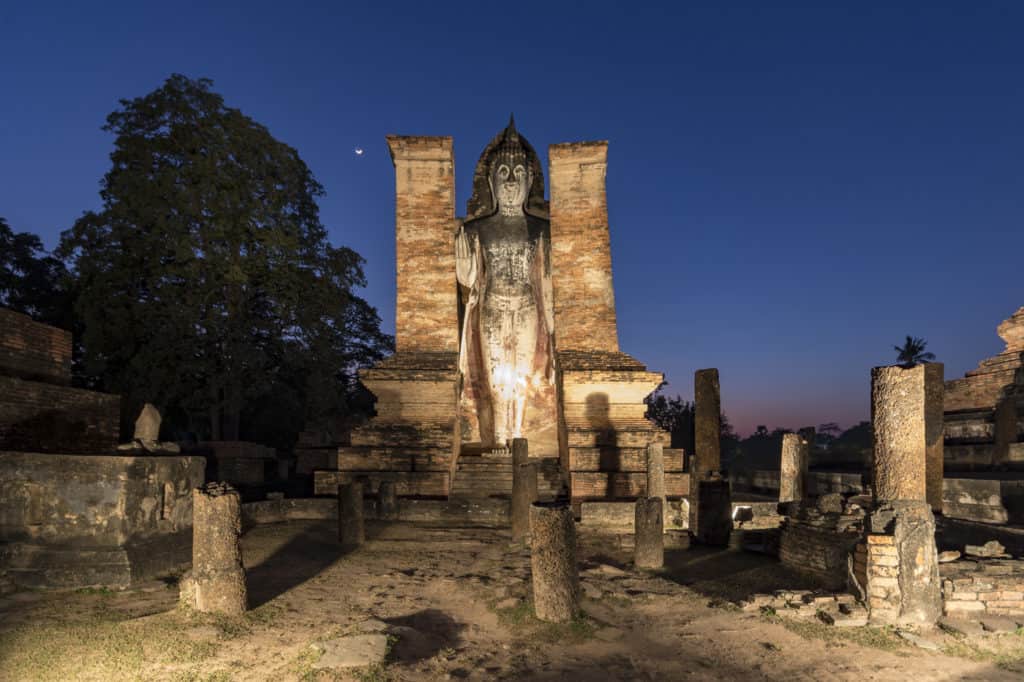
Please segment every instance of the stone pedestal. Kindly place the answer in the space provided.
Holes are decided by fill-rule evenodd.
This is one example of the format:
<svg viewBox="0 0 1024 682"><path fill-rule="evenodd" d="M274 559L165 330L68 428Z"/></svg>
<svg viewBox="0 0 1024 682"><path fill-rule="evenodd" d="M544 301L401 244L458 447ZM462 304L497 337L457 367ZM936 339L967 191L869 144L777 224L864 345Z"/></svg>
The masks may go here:
<svg viewBox="0 0 1024 682"><path fill-rule="evenodd" d="M634 564L637 568L651 569L661 568L664 564L664 524L663 499L659 497L640 497L635 504Z"/></svg>
<svg viewBox="0 0 1024 682"><path fill-rule="evenodd" d="M392 481L382 481L379 486L378 491L378 517L383 520L393 520L397 518L398 514L398 507L396 491L396 484Z"/></svg>
<svg viewBox="0 0 1024 682"><path fill-rule="evenodd" d="M530 526L531 505L538 500L537 464L525 462L513 465L513 486L511 506L512 539L517 542L529 540L531 531Z"/></svg>
<svg viewBox="0 0 1024 682"><path fill-rule="evenodd" d="M344 547L357 547L363 544L365 539L363 512L363 492L361 483L351 482L338 486L338 537L340 544Z"/></svg>
<svg viewBox="0 0 1024 682"><path fill-rule="evenodd" d="M868 520L868 532L865 538L866 546L865 591L867 595L870 623L878 625L912 625L933 626L942 614L942 600L935 539L935 521L928 502L921 500L884 502L872 512Z"/></svg>
<svg viewBox="0 0 1024 682"><path fill-rule="evenodd" d="M690 528L699 543L713 546L727 546L732 529L732 512L730 488L729 482L716 477L705 480L697 481L696 504L691 500L691 509L697 506L697 525Z"/></svg>
<svg viewBox="0 0 1024 682"><path fill-rule="evenodd" d="M239 494L226 483L210 483L193 490L193 564L191 576L183 590L186 603L200 612L212 612L236 616L247 610L247 588L240 546L241 524L241 507Z"/></svg>
<svg viewBox="0 0 1024 682"><path fill-rule="evenodd" d="M568 622L577 617L580 592L577 559L575 526L571 507L566 504L534 503L530 509L531 541L531 563L534 605L536 617L541 620L552 622Z"/></svg>
<svg viewBox="0 0 1024 682"><path fill-rule="evenodd" d="M798 434L784 434L782 439L780 469L780 481L779 502L786 502L796 501L802 499L805 493L805 475L807 471L809 444Z"/></svg>

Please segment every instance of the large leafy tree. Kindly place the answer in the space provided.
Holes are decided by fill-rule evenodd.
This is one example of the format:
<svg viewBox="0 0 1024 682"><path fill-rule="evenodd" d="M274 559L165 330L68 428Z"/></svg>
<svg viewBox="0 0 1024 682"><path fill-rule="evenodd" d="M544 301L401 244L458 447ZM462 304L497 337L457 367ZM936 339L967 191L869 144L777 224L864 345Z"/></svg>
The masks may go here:
<svg viewBox="0 0 1024 682"><path fill-rule="evenodd" d="M48 253L37 235L25 232L15 233L4 218L0 218L0 306L30 315L40 321L66 328L71 326L69 297L67 291L66 269L61 261Z"/></svg>
<svg viewBox="0 0 1024 682"><path fill-rule="evenodd" d="M283 423L271 426L277 432L305 419L316 419L345 410L352 369L381 357L392 341L380 331L378 313L354 292L365 283L361 256L348 248L330 246L315 200L324 192L296 151L273 137L267 129L224 102L209 80L173 75L157 91L126 101L108 117L104 129L116 135L111 167L101 184L102 211L85 213L63 236L59 253L69 261L78 286L75 310L83 322L86 369L102 377L104 387L163 406L173 419L213 438L232 439L255 431L266 437L267 418Z"/></svg>

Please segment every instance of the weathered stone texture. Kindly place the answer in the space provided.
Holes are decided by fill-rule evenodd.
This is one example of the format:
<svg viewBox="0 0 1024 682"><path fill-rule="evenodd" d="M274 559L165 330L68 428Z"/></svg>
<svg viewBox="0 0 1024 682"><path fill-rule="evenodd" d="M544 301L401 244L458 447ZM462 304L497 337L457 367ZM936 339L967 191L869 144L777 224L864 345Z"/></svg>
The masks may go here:
<svg viewBox="0 0 1024 682"><path fill-rule="evenodd" d="M551 245L551 265L554 296L554 322L559 350L585 350L618 351L618 345L605 182L607 166L607 141L558 144L549 146Z"/></svg>
<svg viewBox="0 0 1024 682"><path fill-rule="evenodd" d="M72 337L71 332L33 321L30 316L0 307L0 375L12 376L30 380L67 386L71 383Z"/></svg>
<svg viewBox="0 0 1024 682"><path fill-rule="evenodd" d="M538 488L537 463L524 462L520 464L513 464L514 472L511 506L512 541L521 541L528 540L530 535L530 509L532 504L538 501Z"/></svg>
<svg viewBox="0 0 1024 682"><path fill-rule="evenodd" d="M943 610L946 616L975 618L982 615L1024 617L1024 560L990 560L982 561L962 560L939 565L939 571L942 581Z"/></svg>
<svg viewBox="0 0 1024 682"><path fill-rule="evenodd" d="M873 486L876 501L900 500L926 500L926 456L927 450L925 409L926 397L925 383L926 370L924 364L910 368L895 366L876 367L872 371L872 415L874 435Z"/></svg>
<svg viewBox="0 0 1024 682"><path fill-rule="evenodd" d="M867 537L866 589L871 623L891 625L911 624L931 626L941 617L942 606L935 533L935 520L928 502L923 500L898 500L880 505L869 517Z"/></svg>
<svg viewBox="0 0 1024 682"><path fill-rule="evenodd" d="M691 530L698 541L706 545L719 546L727 546L733 528L730 486L728 480L700 480L696 487L696 504L691 500L691 508L698 507L695 525L691 516Z"/></svg>
<svg viewBox="0 0 1024 682"><path fill-rule="evenodd" d="M808 465L808 458L809 445L799 434L783 434L781 448L779 502L787 502L802 499L805 495L805 485L804 480Z"/></svg>
<svg viewBox="0 0 1024 682"><path fill-rule="evenodd" d="M396 252L397 264L396 351L458 352L457 288L454 277L455 267L454 241L455 217L454 159L452 137L387 136L387 140L395 168L396 188Z"/></svg>
<svg viewBox="0 0 1024 682"><path fill-rule="evenodd" d="M134 439L140 441L149 441L154 442L159 440L162 417L156 407L149 403L145 403L134 425Z"/></svg>
<svg viewBox="0 0 1024 682"><path fill-rule="evenodd" d="M579 611L580 586L578 569L575 524L570 505L534 503L531 507L530 517L531 535L531 560L533 595L535 614L538 619L551 622L568 622L575 618Z"/></svg>
<svg viewBox="0 0 1024 682"><path fill-rule="evenodd" d="M647 480L646 494L650 497L655 497L666 500L665 471L663 451L663 447L661 443L654 443L647 446L646 450L647 468L646 466Z"/></svg>
<svg viewBox="0 0 1024 682"><path fill-rule="evenodd" d="M205 464L201 457L126 457L47 454L0 451L0 566L16 583L29 587L77 587L95 584L122 587L187 567L191 558L192 488L203 483Z"/></svg>
<svg viewBox="0 0 1024 682"><path fill-rule="evenodd" d="M96 454L105 454L114 452L118 443L120 396L10 377L0 376L0 449L40 452Z"/></svg>
<svg viewBox="0 0 1024 682"><path fill-rule="evenodd" d="M241 507L239 493L225 483L210 483L193 491L193 564L188 587L185 593L186 603L197 611L238 615L247 611L247 588L240 544L241 528Z"/></svg>
<svg viewBox="0 0 1024 682"><path fill-rule="evenodd" d="M398 504L396 490L396 484L392 481L381 481L378 489L378 493L377 497L378 501L377 516L383 520L395 520L398 516Z"/></svg>
<svg viewBox="0 0 1024 682"><path fill-rule="evenodd" d="M664 565L664 522L663 497L641 497L635 501L635 520L634 525L635 531L634 564L639 568L653 569L660 568Z"/></svg>
<svg viewBox="0 0 1024 682"><path fill-rule="evenodd" d="M365 535L363 511L363 488L360 482L351 482L338 485L338 539L343 547L357 547L365 543Z"/></svg>
<svg viewBox="0 0 1024 682"><path fill-rule="evenodd" d="M924 366L925 396L924 400L926 452L926 498L934 512L941 513L943 502L944 448L944 365L940 363L931 363Z"/></svg>
<svg viewBox="0 0 1024 682"><path fill-rule="evenodd" d="M721 413L719 376L717 368L697 370L695 374L695 449L697 472L701 473L720 470L720 417Z"/></svg>

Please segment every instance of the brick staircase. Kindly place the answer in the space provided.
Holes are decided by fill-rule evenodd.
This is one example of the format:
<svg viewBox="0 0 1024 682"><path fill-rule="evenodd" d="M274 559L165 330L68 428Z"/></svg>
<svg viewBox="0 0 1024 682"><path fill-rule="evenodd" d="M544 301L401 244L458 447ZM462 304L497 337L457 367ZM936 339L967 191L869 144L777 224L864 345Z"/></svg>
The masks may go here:
<svg viewBox="0 0 1024 682"><path fill-rule="evenodd" d="M512 491L513 471L511 454L506 452L484 453L463 452L459 457L451 491L450 498L510 498ZM538 463L538 492L540 499L554 499L563 488L563 479L558 458L531 458L531 462Z"/></svg>

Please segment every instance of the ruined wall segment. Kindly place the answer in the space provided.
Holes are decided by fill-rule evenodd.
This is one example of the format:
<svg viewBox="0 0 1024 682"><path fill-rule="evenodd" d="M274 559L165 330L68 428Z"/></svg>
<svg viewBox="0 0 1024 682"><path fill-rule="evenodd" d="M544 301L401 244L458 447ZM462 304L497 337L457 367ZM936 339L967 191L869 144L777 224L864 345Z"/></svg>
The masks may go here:
<svg viewBox="0 0 1024 682"><path fill-rule="evenodd" d="M30 316L0 307L0 374L9 376L67 386L71 383L72 335L70 331L35 322Z"/></svg>
<svg viewBox="0 0 1024 682"><path fill-rule="evenodd" d="M396 352L458 352L457 288L454 277L455 267L454 237L455 198L453 142L452 137L388 136L387 141L395 169L396 191L396 259L397 265Z"/></svg>
<svg viewBox="0 0 1024 682"><path fill-rule="evenodd" d="M554 291L554 316L558 350L589 350L615 352L619 350L614 296L605 182L607 166L607 141L556 144L549 147L552 282Z"/></svg>

